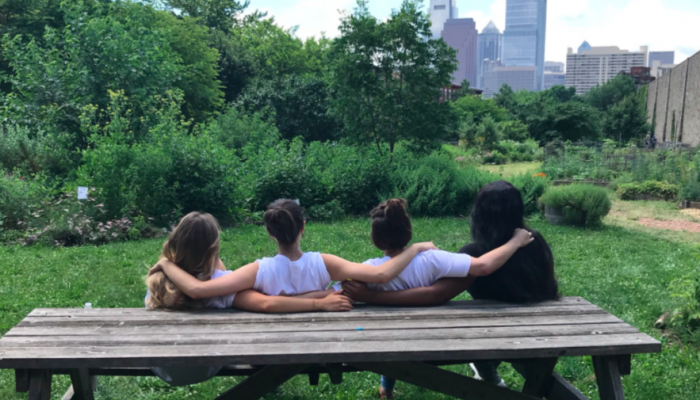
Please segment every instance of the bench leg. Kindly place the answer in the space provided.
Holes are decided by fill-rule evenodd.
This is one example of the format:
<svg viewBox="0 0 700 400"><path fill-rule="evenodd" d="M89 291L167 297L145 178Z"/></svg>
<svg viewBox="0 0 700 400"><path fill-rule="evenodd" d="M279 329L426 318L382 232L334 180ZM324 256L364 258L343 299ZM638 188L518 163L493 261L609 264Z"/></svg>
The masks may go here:
<svg viewBox="0 0 700 400"><path fill-rule="evenodd" d="M403 362L401 363L351 363L350 365L362 370L368 371L387 376L430 390L460 399L471 400L533 400L537 398L500 387L462 375L420 362Z"/></svg>
<svg viewBox="0 0 700 400"><path fill-rule="evenodd" d="M306 370L310 366L303 364L297 365L276 365L268 366L241 382L236 386L218 397L216 400L255 400L259 399L266 394L273 391L290 379Z"/></svg>
<svg viewBox="0 0 700 400"><path fill-rule="evenodd" d="M69 371L74 394L71 400L94 400L94 393L95 387L93 383L93 377L91 377L88 369L78 369Z"/></svg>
<svg viewBox="0 0 700 400"><path fill-rule="evenodd" d="M343 374L342 365L340 364L329 364L327 365L328 371L328 373L330 380L332 384L337 385L342 384L343 378Z"/></svg>
<svg viewBox="0 0 700 400"><path fill-rule="evenodd" d="M51 396L51 384L52 376L50 370L31 370L29 374L29 391L28 400L50 400Z"/></svg>
<svg viewBox="0 0 700 400"><path fill-rule="evenodd" d="M598 385L599 392L601 400L624 400L624 393L622 384L618 357L593 357L593 364Z"/></svg>
<svg viewBox="0 0 700 400"><path fill-rule="evenodd" d="M16 392L25 393L29 391L29 370L24 370L19 369L15 370Z"/></svg>
<svg viewBox="0 0 700 400"><path fill-rule="evenodd" d="M526 370L522 371L523 375L526 380L523 388L522 393L540 398L543 398L550 390L552 386L552 374L557 363L558 359L556 358L548 358L546 359L538 359L523 363Z"/></svg>
<svg viewBox="0 0 700 400"><path fill-rule="evenodd" d="M572 385L557 373L553 371L552 376L552 386L549 392L546 396L546 400L589 400L588 398Z"/></svg>

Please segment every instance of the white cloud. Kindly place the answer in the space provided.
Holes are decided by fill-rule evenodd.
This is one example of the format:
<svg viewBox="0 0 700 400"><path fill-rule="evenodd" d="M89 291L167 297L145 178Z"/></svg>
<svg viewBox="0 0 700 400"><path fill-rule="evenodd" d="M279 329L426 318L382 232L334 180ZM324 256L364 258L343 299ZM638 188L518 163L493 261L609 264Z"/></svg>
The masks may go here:
<svg viewBox="0 0 700 400"><path fill-rule="evenodd" d="M269 16L273 16L278 23L286 28L297 26L298 29L296 33L298 37L305 38L313 36L318 37L323 33L329 37L335 37L339 35L338 27L340 24L340 11L345 10L352 10L355 4L355 0L325 0L321 1L313 0L298 0L300 1L289 2L283 7L275 7L274 10L269 8L263 8L259 11L267 11Z"/></svg>
<svg viewBox="0 0 700 400"><path fill-rule="evenodd" d="M649 45L650 51L676 50L676 63L681 62L692 54L693 49L697 51L700 44L697 40L700 36L700 14L687 10L673 9L668 3L661 0L631 0L620 6L608 5L604 8L592 8L587 0L549 0L549 7L546 59L565 62L567 47L572 47L575 51L585 39L593 46L615 46L632 51L638 51L641 46Z"/></svg>
<svg viewBox="0 0 700 400"><path fill-rule="evenodd" d="M478 31L482 31L491 20L502 32L505 27L505 22L506 0L495 0L490 6L488 12L476 11L468 11L461 8L460 17L465 18L473 18L476 23L476 27Z"/></svg>

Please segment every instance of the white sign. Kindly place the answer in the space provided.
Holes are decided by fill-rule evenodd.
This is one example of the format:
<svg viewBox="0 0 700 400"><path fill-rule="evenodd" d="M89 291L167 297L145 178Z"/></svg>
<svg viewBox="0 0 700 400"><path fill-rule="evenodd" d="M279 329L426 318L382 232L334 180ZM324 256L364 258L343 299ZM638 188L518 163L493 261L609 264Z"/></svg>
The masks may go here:
<svg viewBox="0 0 700 400"><path fill-rule="evenodd" d="M88 188L86 187L78 187L78 200L87 200L88 198Z"/></svg>

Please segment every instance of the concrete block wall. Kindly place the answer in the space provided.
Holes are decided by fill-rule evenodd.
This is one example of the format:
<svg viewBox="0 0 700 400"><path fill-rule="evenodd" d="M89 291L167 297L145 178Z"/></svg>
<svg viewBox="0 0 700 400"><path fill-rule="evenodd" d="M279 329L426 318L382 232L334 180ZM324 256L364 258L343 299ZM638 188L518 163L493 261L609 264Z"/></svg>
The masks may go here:
<svg viewBox="0 0 700 400"><path fill-rule="evenodd" d="M700 145L700 52L689 59L689 66L685 106L685 113L683 127L683 135L682 139L683 143L687 143L694 147Z"/></svg>
<svg viewBox="0 0 700 400"><path fill-rule="evenodd" d="M700 145L700 52L675 68L669 73L649 85L647 100L647 115L649 123L653 122L655 112L656 118L656 127L654 132L658 142L671 141L672 126L675 112L675 129L677 140L680 136L681 142L695 147Z"/></svg>

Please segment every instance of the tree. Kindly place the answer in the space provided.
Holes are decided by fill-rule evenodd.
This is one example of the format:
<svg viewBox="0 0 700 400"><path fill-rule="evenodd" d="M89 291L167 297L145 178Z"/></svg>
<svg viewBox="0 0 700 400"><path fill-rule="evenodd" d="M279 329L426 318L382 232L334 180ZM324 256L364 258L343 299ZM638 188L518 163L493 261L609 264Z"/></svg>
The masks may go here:
<svg viewBox="0 0 700 400"><path fill-rule="evenodd" d="M485 99L480 96L469 95L452 102L452 104L460 118L464 118L468 114L473 116L473 119L476 124L480 124L485 117L489 116L496 122L500 122L505 120L508 118L508 114L507 110L498 106L494 100L490 99Z"/></svg>
<svg viewBox="0 0 700 400"><path fill-rule="evenodd" d="M511 121L505 121L498 124L499 132L501 139L506 140L510 140L520 142L527 140L529 136L528 128L525 124L518 120L513 120Z"/></svg>
<svg viewBox="0 0 700 400"><path fill-rule="evenodd" d="M624 75L619 75L604 84L596 87L592 89L584 95L584 100L589 104L601 111L606 111L616 104L620 103L624 99L628 96L636 92L636 87L634 81L630 76Z"/></svg>
<svg viewBox="0 0 700 400"><path fill-rule="evenodd" d="M497 123L490 116L486 116L476 129L476 144L483 150L490 150L494 149L501 139Z"/></svg>
<svg viewBox="0 0 700 400"><path fill-rule="evenodd" d="M386 22L380 22L368 12L367 1L359 0L354 12L342 20L340 28L341 36L334 41L330 55L332 62L330 74L331 85L335 98L332 107L333 111L343 122L348 135L359 142L375 144L379 152L383 154L382 143L388 144L392 157L396 143L401 140L407 140L420 148L425 148L446 136L456 122L450 104L437 102L442 88L450 84L451 77L456 68L456 54L444 41L430 39L430 20L422 11L419 0L404 0L399 11L394 11Z"/></svg>
<svg viewBox="0 0 700 400"><path fill-rule="evenodd" d="M647 124L646 117L643 107L646 106L640 100L636 93L634 93L624 98L621 102L613 105L605 114L603 125L603 132L606 137L623 143L637 139L641 139L649 132L649 125Z"/></svg>
<svg viewBox="0 0 700 400"><path fill-rule="evenodd" d="M234 0L166 0L164 4L171 9L177 9L183 15L199 19L204 25L212 29L224 32L229 32L237 22L239 16L249 5L249 1L241 2Z"/></svg>
<svg viewBox="0 0 700 400"><path fill-rule="evenodd" d="M515 104L515 94L511 87L507 84L503 84L499 91L494 95L493 100L497 106L504 108L512 112L514 108Z"/></svg>
<svg viewBox="0 0 700 400"><path fill-rule="evenodd" d="M311 74L302 76L294 75L271 80L263 79L257 79L246 89L236 101L236 105L252 113L270 110L274 112L276 119L276 125L285 140L300 137L307 141L323 141L336 139L341 128L339 123L329 114L330 95L327 83L323 78Z"/></svg>

